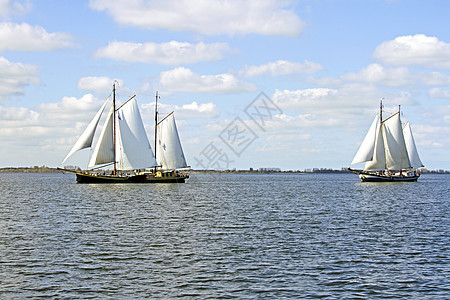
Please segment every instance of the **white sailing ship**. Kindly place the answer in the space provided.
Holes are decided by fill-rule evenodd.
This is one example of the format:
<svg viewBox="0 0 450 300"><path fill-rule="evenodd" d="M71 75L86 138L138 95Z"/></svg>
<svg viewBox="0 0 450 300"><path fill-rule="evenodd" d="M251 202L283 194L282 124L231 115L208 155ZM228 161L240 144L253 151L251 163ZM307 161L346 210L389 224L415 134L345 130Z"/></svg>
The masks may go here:
<svg viewBox="0 0 450 300"><path fill-rule="evenodd" d="M112 103L104 125L89 161L87 171L75 172L78 183L129 183L184 182L189 176L176 170L188 167L184 155L172 111L166 118L158 122L157 99L155 107L155 152L158 148L156 159L151 147L144 127L135 96L131 97L128 101L116 108L115 87L114 83L112 95ZM70 157L79 150L91 147L93 143L95 133L102 114L110 98L108 98L97 113L61 163L61 165ZM113 167L111 171L98 170L109 166ZM153 171L145 171L151 167Z"/></svg>
<svg viewBox="0 0 450 300"><path fill-rule="evenodd" d="M398 112L383 120L382 109L382 103L380 103L380 111L375 118L351 164L361 163L365 162L365 166L363 170L358 170L348 169L359 175L361 181L391 182L392 181L417 181L420 175L419 168L424 166L419 157L409 122L402 126L400 115L400 105Z"/></svg>

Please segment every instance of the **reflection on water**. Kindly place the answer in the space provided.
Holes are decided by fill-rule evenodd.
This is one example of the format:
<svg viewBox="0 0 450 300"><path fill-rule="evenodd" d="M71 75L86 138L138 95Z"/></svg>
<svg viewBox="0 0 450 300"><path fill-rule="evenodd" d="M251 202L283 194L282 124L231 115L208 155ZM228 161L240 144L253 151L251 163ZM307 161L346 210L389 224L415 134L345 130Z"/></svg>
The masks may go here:
<svg viewBox="0 0 450 300"><path fill-rule="evenodd" d="M180 296L207 298L293 298L305 297L368 298L376 297L445 298L450 294L448 261L450 241L449 212L450 177L446 175L423 175L417 183L359 183L357 175L192 175L187 184L150 184L86 185L76 184L72 174L0 174L0 298L29 298L46 296L60 298L171 298Z"/></svg>

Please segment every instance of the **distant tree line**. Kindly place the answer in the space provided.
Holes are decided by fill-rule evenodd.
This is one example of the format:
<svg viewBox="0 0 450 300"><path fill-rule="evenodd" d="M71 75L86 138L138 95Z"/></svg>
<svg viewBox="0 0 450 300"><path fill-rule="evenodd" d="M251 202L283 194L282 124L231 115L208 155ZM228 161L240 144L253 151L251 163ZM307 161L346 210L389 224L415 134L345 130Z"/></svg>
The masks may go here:
<svg viewBox="0 0 450 300"><path fill-rule="evenodd" d="M53 173L62 172L54 168L48 167L44 165L44 166L23 167L10 167L0 168L0 172L5 173Z"/></svg>

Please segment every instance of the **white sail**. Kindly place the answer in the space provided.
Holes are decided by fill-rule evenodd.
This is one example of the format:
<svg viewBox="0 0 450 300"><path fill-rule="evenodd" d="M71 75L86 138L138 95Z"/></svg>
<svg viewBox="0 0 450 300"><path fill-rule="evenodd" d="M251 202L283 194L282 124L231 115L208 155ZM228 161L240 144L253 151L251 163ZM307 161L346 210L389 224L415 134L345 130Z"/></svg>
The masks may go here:
<svg viewBox="0 0 450 300"><path fill-rule="evenodd" d="M110 111L103 127L100 135L99 140L96 145L93 153L89 162L88 167L92 167L96 165L109 163L114 162L115 156L113 142L113 107L111 107Z"/></svg>
<svg viewBox="0 0 450 300"><path fill-rule="evenodd" d="M167 116L167 117L157 124L157 149L156 153L157 159L158 164L161 165L162 169L175 169L186 168L187 165L179 137L173 113Z"/></svg>
<svg viewBox="0 0 450 300"><path fill-rule="evenodd" d="M362 143L351 164L355 164L372 160L374 151L376 138L377 134L376 129L377 131L377 125L379 121L379 118L377 114Z"/></svg>
<svg viewBox="0 0 450 300"><path fill-rule="evenodd" d="M107 99L91 121L75 143L72 148L66 156L61 163L61 165L72 155L77 151L83 149L90 147L91 147L92 143L98 123L105 107L107 103L108 99Z"/></svg>
<svg viewBox="0 0 450 300"><path fill-rule="evenodd" d="M419 157L419 155L416 147L411 128L409 122L407 122L403 129L403 133L405 140L407 150L409 159L411 163L412 168L416 169L417 168L424 167L424 166Z"/></svg>
<svg viewBox="0 0 450 300"><path fill-rule="evenodd" d="M383 125L378 122L377 124L376 131L376 135L374 149L373 157L371 161L366 162L364 170L378 170L385 169L386 165L386 157L384 144L384 140L382 132L382 127Z"/></svg>
<svg viewBox="0 0 450 300"><path fill-rule="evenodd" d="M143 123L136 100L133 98L117 112L118 135L117 152L117 168L121 170L130 170L156 166L156 161L145 131Z"/></svg>
<svg viewBox="0 0 450 300"><path fill-rule="evenodd" d="M392 170L396 170L407 169L411 168L411 164L409 160L407 152L400 119L400 115L401 114L397 113L391 117L383 122L383 126L382 130L384 139L384 143L386 156L386 163L387 169Z"/></svg>

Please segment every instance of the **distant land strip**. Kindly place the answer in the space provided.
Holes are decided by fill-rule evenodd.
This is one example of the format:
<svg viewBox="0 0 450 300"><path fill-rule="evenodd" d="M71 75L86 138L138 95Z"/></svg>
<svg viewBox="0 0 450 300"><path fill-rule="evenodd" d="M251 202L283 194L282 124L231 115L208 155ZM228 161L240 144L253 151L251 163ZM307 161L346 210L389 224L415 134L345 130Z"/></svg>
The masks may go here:
<svg viewBox="0 0 450 300"><path fill-rule="evenodd" d="M235 169L227 170L215 170L195 169L187 170L187 172L192 174L213 173L255 174L311 174L309 173L323 174L336 173L341 174L352 173L346 169L348 168L335 169L323 168L317 168L302 170L281 170L277 168L265 168L255 169L251 168L249 169L245 169L239 170ZM49 167L45 166L34 166L32 167L6 167L0 168L0 173L62 173L63 171L56 168ZM435 174L450 174L450 170L441 170L443 169L435 170L421 169L421 173L426 174L426 173ZM78 170L82 170L78 167L74 167L70 166L73 167L68 169Z"/></svg>
<svg viewBox="0 0 450 300"><path fill-rule="evenodd" d="M36 166L32 167L10 167L0 168L0 173L60 173L63 171L58 170L55 168L53 168L45 166Z"/></svg>

